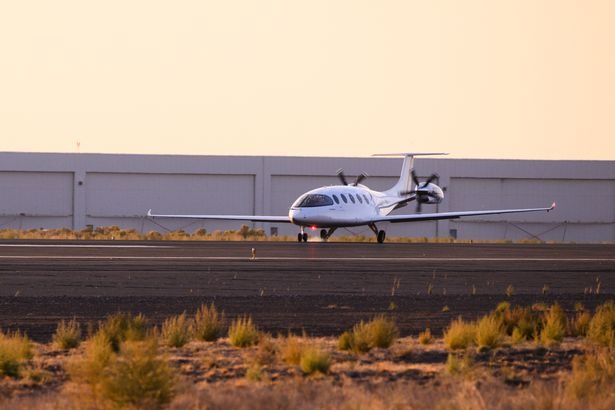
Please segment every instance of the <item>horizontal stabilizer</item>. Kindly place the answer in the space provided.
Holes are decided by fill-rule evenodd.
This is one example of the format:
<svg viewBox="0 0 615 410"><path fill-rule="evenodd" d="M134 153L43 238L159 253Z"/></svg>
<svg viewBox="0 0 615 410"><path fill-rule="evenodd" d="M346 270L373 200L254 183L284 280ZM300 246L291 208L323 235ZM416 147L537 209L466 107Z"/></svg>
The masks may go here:
<svg viewBox="0 0 615 410"><path fill-rule="evenodd" d="M374 154L371 156L384 157L397 157L416 156L421 156L442 155L448 155L448 153L437 153L433 152L435 153L390 153L378 154Z"/></svg>

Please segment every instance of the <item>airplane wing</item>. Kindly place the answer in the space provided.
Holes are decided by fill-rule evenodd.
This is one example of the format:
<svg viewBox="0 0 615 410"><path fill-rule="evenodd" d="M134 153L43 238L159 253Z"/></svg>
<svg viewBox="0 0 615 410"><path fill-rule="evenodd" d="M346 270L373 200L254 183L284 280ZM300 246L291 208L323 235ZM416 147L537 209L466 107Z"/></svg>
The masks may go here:
<svg viewBox="0 0 615 410"><path fill-rule="evenodd" d="M556 204L554 202L550 207L542 208L509 209L503 210L468 211L452 212L432 213L405 215L388 215L379 217L373 220L373 222L389 222L393 223L406 222L413 222L434 220L447 219L454 219L466 216L491 215L497 214L516 213L544 211L548 212L555 208Z"/></svg>
<svg viewBox="0 0 615 410"><path fill-rule="evenodd" d="M268 222L291 223L289 216L269 216L247 215L184 215L162 214L153 214L150 208L147 213L147 217L158 218L173 218L196 219L225 220L239 220L257 222Z"/></svg>

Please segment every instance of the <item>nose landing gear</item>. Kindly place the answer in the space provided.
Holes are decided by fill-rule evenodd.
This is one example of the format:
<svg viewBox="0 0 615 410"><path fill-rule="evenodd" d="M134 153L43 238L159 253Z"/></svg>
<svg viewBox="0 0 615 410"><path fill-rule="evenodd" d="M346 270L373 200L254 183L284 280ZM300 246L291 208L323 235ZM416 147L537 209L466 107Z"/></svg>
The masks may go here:
<svg viewBox="0 0 615 410"><path fill-rule="evenodd" d="M373 223L371 223L368 225L376 235L378 244L379 243L383 243L385 240L386 236L386 232L383 230L378 230L375 224Z"/></svg>
<svg viewBox="0 0 615 410"><path fill-rule="evenodd" d="M304 232L304 231L303 227L301 227L301 231L297 236L298 242L307 242L308 238L308 234Z"/></svg>

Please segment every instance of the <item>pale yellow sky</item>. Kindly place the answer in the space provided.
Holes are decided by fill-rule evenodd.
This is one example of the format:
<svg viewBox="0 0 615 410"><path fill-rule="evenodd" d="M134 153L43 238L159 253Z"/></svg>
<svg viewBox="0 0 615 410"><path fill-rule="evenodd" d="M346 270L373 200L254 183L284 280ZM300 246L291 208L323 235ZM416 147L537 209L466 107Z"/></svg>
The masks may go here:
<svg viewBox="0 0 615 410"><path fill-rule="evenodd" d="M552 159L615 159L615 0L522 0L360 1L310 0L140 1L32 0L0 3L0 151L76 152L79 140L82 152L194 154L362 156L380 152L443 150L457 157Z"/></svg>

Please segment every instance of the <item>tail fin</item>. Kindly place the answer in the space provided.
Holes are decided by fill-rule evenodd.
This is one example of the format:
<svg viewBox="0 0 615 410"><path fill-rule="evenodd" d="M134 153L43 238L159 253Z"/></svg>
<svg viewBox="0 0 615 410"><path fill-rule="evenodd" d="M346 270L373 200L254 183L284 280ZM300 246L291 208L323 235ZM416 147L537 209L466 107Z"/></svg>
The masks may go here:
<svg viewBox="0 0 615 410"><path fill-rule="evenodd" d="M384 192L386 195L393 196L399 196L399 192L407 191L411 190L412 180L410 176L414 165L414 156L441 155L449 155L446 153L398 153L396 154L376 154L373 156L393 156L397 157L402 156L404 157L399 180L395 185L388 190Z"/></svg>

